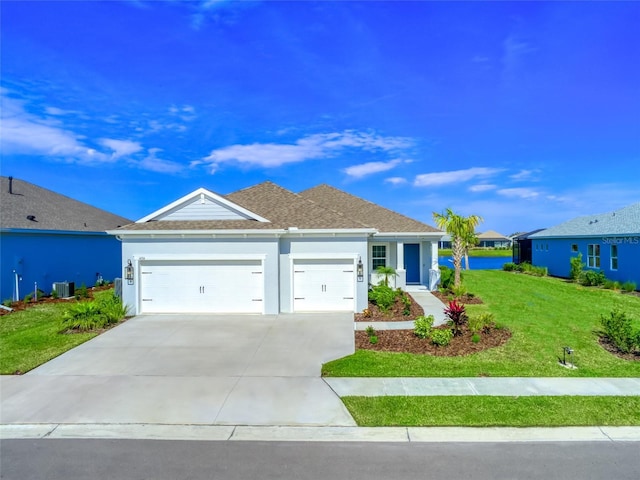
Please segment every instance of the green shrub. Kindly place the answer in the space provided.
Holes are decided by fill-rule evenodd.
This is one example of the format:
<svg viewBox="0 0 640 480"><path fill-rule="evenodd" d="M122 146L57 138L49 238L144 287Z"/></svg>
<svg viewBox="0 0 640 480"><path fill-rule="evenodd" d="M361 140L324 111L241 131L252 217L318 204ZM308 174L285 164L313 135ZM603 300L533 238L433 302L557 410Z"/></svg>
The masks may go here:
<svg viewBox="0 0 640 480"><path fill-rule="evenodd" d="M457 286L452 286L450 289L455 298L459 298L464 297L467 293L467 289L461 282L461 284L456 287Z"/></svg>
<svg viewBox="0 0 640 480"><path fill-rule="evenodd" d="M51 298L56 299L58 298L58 294L57 290L53 289L55 290L52 290L51 294Z"/></svg>
<svg viewBox="0 0 640 480"><path fill-rule="evenodd" d="M472 337L472 342L477 344L478 343L479 343L481 338L479 334L478 333L474 333Z"/></svg>
<svg viewBox="0 0 640 480"><path fill-rule="evenodd" d="M515 263L511 262L506 262L508 263L503 264L503 270L506 271L515 271L517 270L517 266Z"/></svg>
<svg viewBox="0 0 640 480"><path fill-rule="evenodd" d="M85 284L83 282L79 288L75 290L75 298L78 299L84 299L89 298L89 295L88 290Z"/></svg>
<svg viewBox="0 0 640 480"><path fill-rule="evenodd" d="M546 267L540 267L534 266L527 262L520 263L517 268L520 272L531 275L536 276L547 276L548 272Z"/></svg>
<svg viewBox="0 0 640 480"><path fill-rule="evenodd" d="M604 333L613 344L623 353L628 353L635 347L640 347L639 341L640 337L639 332L634 332L631 318L628 317L624 311L614 310L607 316L601 314L601 323Z"/></svg>
<svg viewBox="0 0 640 480"><path fill-rule="evenodd" d="M374 287L370 290L368 295L369 299L373 302L379 307L382 312L387 312L394 303L396 299L397 295L397 291L383 284L381 284Z"/></svg>
<svg viewBox="0 0 640 480"><path fill-rule="evenodd" d="M604 273L600 270L587 270L582 272L579 278L579 283L584 286L601 286L605 284L606 278Z"/></svg>
<svg viewBox="0 0 640 480"><path fill-rule="evenodd" d="M24 296L23 302L26 304L26 303L30 303L33 299L33 293L30 293Z"/></svg>
<svg viewBox="0 0 640 480"><path fill-rule="evenodd" d="M9 307L13 304L13 300L10 298L6 298L2 303L2 305Z"/></svg>
<svg viewBox="0 0 640 480"><path fill-rule="evenodd" d="M444 265L439 266L441 276L440 281L440 287L448 291L454 284L454 278L455 274L454 270ZM461 271L461 282L463 278Z"/></svg>
<svg viewBox="0 0 640 480"><path fill-rule="evenodd" d="M403 315L407 316L410 315L412 302L409 296L405 292L401 292L401 297L400 297L403 304Z"/></svg>
<svg viewBox="0 0 640 480"><path fill-rule="evenodd" d="M468 321L469 329L475 333L479 332L486 331L494 325L495 321L493 314L489 313L483 313L478 315L469 317Z"/></svg>
<svg viewBox="0 0 640 480"><path fill-rule="evenodd" d="M116 323L127 315L127 309L116 295L113 294L98 300L87 302L79 302L72 305L69 308L64 314L61 321L61 332L72 330L79 331L89 331L104 328L110 324Z"/></svg>
<svg viewBox="0 0 640 480"><path fill-rule="evenodd" d="M433 315L427 316L419 316L414 322L414 334L421 339L425 339L429 337L432 330L435 319Z"/></svg>
<svg viewBox="0 0 640 480"><path fill-rule="evenodd" d="M370 325L366 327L365 332L369 337L374 336L376 333L375 328L374 330L373 326Z"/></svg>
<svg viewBox="0 0 640 480"><path fill-rule="evenodd" d="M370 336L369 339L370 344L374 344L373 345L377 344L379 340L377 336L373 335L374 336Z"/></svg>
<svg viewBox="0 0 640 480"><path fill-rule="evenodd" d="M637 285L636 284L636 283L629 281L622 283L622 289L626 292L630 293L636 290Z"/></svg>
<svg viewBox="0 0 640 480"><path fill-rule="evenodd" d="M453 332L448 329L434 329L431 333L431 339L432 343L438 346L445 346L449 345L453 337Z"/></svg>
<svg viewBox="0 0 640 480"><path fill-rule="evenodd" d="M585 266L586 266L582 261L582 254L578 252L578 255L570 259L570 271L569 278L574 281L578 281L582 273Z"/></svg>

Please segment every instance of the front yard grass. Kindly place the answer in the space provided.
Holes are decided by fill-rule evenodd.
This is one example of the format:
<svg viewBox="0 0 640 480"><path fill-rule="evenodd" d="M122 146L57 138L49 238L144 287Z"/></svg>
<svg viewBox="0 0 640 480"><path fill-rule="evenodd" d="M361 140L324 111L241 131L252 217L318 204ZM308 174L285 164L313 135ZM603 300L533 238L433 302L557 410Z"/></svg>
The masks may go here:
<svg viewBox="0 0 640 480"><path fill-rule="evenodd" d="M512 339L503 346L463 357L444 357L359 350L352 355L328 363L323 366L323 376L364 377L459 377L494 376L587 377L640 377L640 361L623 360L606 351L599 345L597 332L600 328L600 314L608 315L615 307L624 311L636 321L636 328L640 327L640 297L592 287L585 287L556 278L531 276L509 272L484 270L464 272L464 283L467 289L484 299L483 305L466 305L470 315L486 312L493 313L497 322L512 331ZM574 349L573 360L578 368L572 371L557 365L564 345Z"/></svg>
<svg viewBox="0 0 640 480"><path fill-rule="evenodd" d="M482 427L546 427L569 426L640 426L640 397L536 396L524 397L470 396L408 397L389 396L385 397L354 397L341 398L359 426L459 426Z"/></svg>
<svg viewBox="0 0 640 480"><path fill-rule="evenodd" d="M0 374L9 374L24 373L48 361L96 336L95 332L84 333L62 334L58 333L61 327L60 322L64 313L76 300L70 300L69 302L55 303L45 303L0 317ZM95 298L105 295L112 295L112 289L94 293Z"/></svg>

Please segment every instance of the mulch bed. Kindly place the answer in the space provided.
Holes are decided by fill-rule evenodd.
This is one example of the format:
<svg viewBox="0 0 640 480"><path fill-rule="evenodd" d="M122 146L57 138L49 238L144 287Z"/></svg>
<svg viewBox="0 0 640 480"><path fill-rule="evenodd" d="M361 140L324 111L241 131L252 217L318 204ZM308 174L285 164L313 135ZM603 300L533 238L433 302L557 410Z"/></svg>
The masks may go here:
<svg viewBox="0 0 640 480"><path fill-rule="evenodd" d="M640 351L626 353L620 352L620 350L611 342L607 336L599 336L599 344L606 350L613 355L617 356L619 358L626 360L636 361L640 361Z"/></svg>
<svg viewBox="0 0 640 480"><path fill-rule="evenodd" d="M54 298L49 296L47 297L40 297L37 302L32 301L28 302L21 301L13 302L8 306L14 310L12 311L8 311L4 309L0 309L0 316L7 315L18 311L22 311L35 306L44 304L63 303L71 302L76 300L76 297L64 298ZM88 298L79 300L92 300L94 292L105 290L113 288L113 285L104 285L106 286L87 288Z"/></svg>
<svg viewBox="0 0 640 480"><path fill-rule="evenodd" d="M462 296L455 299L458 303L469 304L484 304L481 298L474 295L466 294ZM446 294L439 291L433 291L432 294L439 299L444 303L447 304L455 298L452 294Z"/></svg>
<svg viewBox="0 0 640 480"><path fill-rule="evenodd" d="M418 317L424 315L424 311L420 305L412 298L410 294L406 293L409 297L411 301L411 305L408 315L404 315L404 306L401 300L397 298L394 305L386 312L381 311L374 303L370 302L368 303L369 316L362 313L357 313L353 316L356 322L380 322L403 321L413 321Z"/></svg>
<svg viewBox="0 0 640 480"><path fill-rule="evenodd" d="M480 333L480 340L477 344L472 342L473 333L468 330L464 331L462 335L454 337L448 346L436 346L428 339L420 339L410 330L385 330L375 331L378 339L378 344L371 344L365 331L355 331L355 343L356 349L362 349L378 351L411 353L416 354L427 354L437 356L462 356L475 353L505 344L511 337L510 330L492 328L487 332Z"/></svg>

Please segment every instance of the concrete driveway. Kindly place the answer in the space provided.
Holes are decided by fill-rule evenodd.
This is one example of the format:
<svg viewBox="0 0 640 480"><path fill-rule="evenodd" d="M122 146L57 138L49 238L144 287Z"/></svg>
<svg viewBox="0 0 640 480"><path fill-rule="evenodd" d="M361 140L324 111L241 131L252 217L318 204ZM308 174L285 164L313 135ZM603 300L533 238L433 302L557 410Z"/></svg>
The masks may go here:
<svg viewBox="0 0 640 480"><path fill-rule="evenodd" d="M1 400L0 423L122 423L260 425L356 425L341 401L320 377L321 363L353 353L353 314L326 314L290 314L267 316L237 315L157 315L136 317L24 375L0 378Z"/></svg>

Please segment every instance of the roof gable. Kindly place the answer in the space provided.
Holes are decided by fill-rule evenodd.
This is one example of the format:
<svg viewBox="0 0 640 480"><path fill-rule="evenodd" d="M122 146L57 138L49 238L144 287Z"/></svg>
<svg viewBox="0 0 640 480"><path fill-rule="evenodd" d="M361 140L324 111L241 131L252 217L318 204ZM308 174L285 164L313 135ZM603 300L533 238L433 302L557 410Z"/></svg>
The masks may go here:
<svg viewBox="0 0 640 480"><path fill-rule="evenodd" d="M199 188L193 192L150 214L138 220L136 223L144 223L152 221L218 221L251 220L261 222L270 222L267 219L242 207L215 193L203 188Z"/></svg>
<svg viewBox="0 0 640 480"><path fill-rule="evenodd" d="M510 238L503 235L493 230L491 230L478 234L478 239L483 240L510 240Z"/></svg>
<svg viewBox="0 0 640 480"><path fill-rule="evenodd" d="M125 218L19 179L13 178L11 187L12 193L9 192L9 178L2 176L0 180L0 228L9 229L97 232L103 232L131 222Z"/></svg>
<svg viewBox="0 0 640 480"><path fill-rule="evenodd" d="M380 233L442 233L441 231L433 227L388 209L325 184L303 191L299 195L316 203L348 217L354 218L369 227L377 229Z"/></svg>
<svg viewBox="0 0 640 480"><path fill-rule="evenodd" d="M640 234L640 202L639 202L611 212L578 217L563 223L530 235L531 238L560 237L572 237L579 236L583 237L594 236L625 235L636 235Z"/></svg>

